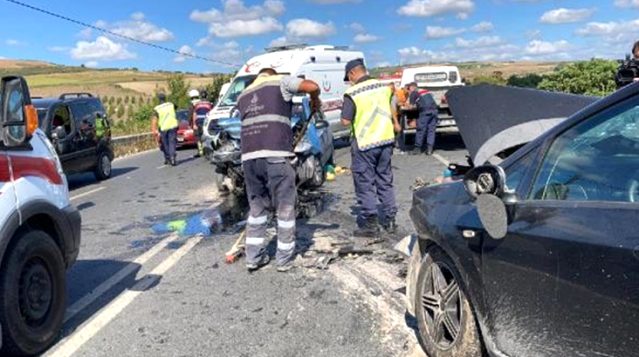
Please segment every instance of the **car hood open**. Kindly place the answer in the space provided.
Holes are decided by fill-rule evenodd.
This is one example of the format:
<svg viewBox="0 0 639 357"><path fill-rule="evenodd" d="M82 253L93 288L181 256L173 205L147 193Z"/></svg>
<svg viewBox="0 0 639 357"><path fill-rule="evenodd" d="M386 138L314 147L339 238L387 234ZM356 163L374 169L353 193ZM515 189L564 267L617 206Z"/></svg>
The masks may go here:
<svg viewBox="0 0 639 357"><path fill-rule="evenodd" d="M485 163L496 155L513 148L526 144L575 113L599 99L599 98L521 88L482 84L480 85L453 88L447 94L448 102L462 138L470 154L472 160L476 165Z"/></svg>

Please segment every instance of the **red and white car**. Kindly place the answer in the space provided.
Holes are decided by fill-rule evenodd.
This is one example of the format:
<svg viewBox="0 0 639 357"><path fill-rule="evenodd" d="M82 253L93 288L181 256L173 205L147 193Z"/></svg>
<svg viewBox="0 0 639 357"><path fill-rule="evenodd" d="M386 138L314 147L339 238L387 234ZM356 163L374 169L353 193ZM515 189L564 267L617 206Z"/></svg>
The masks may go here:
<svg viewBox="0 0 639 357"><path fill-rule="evenodd" d="M55 150L44 133L38 127L37 111L32 106L27 84L22 77L4 77L1 82L0 93L0 349L1 356L22 355L38 355L54 342L62 325L66 307L66 271L75 261L79 253L81 224L80 213L70 203L67 181Z"/></svg>

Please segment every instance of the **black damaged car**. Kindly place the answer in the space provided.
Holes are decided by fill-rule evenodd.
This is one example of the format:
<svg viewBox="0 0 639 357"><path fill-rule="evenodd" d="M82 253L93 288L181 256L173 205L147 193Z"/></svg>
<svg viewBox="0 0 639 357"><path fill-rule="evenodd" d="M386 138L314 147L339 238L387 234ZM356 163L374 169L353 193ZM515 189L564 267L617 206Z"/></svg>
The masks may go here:
<svg viewBox="0 0 639 357"><path fill-rule="evenodd" d="M521 89L490 87L469 87L450 92L448 98L473 162L486 164L472 168L456 182L422 188L415 192L410 216L418 233L412 242L402 242L411 254L407 287L409 310L417 318L420 342L430 357L453 356L639 356L639 177L639 84L634 84L592 104L594 99Z"/></svg>

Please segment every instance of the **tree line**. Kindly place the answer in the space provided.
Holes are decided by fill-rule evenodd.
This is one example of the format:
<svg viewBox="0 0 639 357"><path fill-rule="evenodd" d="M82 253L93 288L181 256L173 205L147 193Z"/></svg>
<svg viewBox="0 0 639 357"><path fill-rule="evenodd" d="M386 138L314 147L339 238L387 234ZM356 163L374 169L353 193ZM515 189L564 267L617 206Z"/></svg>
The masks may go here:
<svg viewBox="0 0 639 357"><path fill-rule="evenodd" d="M470 84L477 84L484 83L500 85L504 85L570 93L575 94L595 96L605 96L610 94L616 90L616 86L614 78L619 65L617 61L598 59L590 59L592 60L562 64L556 67L551 73L543 74L538 74L514 75L504 79L502 72L494 72L492 75L476 77Z"/></svg>

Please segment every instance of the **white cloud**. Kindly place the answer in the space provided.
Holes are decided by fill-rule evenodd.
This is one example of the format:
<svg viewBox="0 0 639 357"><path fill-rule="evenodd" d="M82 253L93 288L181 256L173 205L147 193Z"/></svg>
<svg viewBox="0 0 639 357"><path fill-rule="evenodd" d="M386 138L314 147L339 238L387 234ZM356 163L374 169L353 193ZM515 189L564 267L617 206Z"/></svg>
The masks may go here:
<svg viewBox="0 0 639 357"><path fill-rule="evenodd" d="M636 34L639 30L639 19L628 21L595 22L591 22L576 31L576 34L586 37L604 37L607 42L613 42L634 41Z"/></svg>
<svg viewBox="0 0 639 357"><path fill-rule="evenodd" d="M214 51L210 58L212 58L219 61L229 63L242 63L253 51L252 46L243 49L237 42L233 41L229 41L220 45L214 44L213 47Z"/></svg>
<svg viewBox="0 0 639 357"><path fill-rule="evenodd" d="M149 42L165 42L173 40L174 36L172 32L166 28L162 28L146 20L145 15L140 12L132 13L130 20L116 22L111 24L104 21L97 21L95 26L107 29L117 34L133 38L137 40ZM90 38L92 34L91 29L83 29L79 35L83 38Z"/></svg>
<svg viewBox="0 0 639 357"><path fill-rule="evenodd" d="M50 52L66 52L70 51L71 48L64 46L51 46L47 48Z"/></svg>
<svg viewBox="0 0 639 357"><path fill-rule="evenodd" d="M466 30L463 28L444 27L436 26L426 26L426 32L425 37L428 39L437 39L455 36L465 32Z"/></svg>
<svg viewBox="0 0 639 357"><path fill-rule="evenodd" d="M209 33L215 36L225 38L233 37L252 36L259 35L282 30L283 26L274 18L270 17L265 17L265 18L249 20L233 20L222 23L210 23Z"/></svg>
<svg viewBox="0 0 639 357"><path fill-rule="evenodd" d="M584 9L575 9L560 8L551 10L544 13L541 17L540 22L548 24L561 24L581 22L586 20L594 14L595 10L583 8Z"/></svg>
<svg viewBox="0 0 639 357"><path fill-rule="evenodd" d="M319 22L304 18L300 18L289 21L286 26L287 34L292 38L316 38L318 37L323 38L335 34L336 31L334 25L330 22L323 24Z"/></svg>
<svg viewBox="0 0 639 357"><path fill-rule="evenodd" d="M348 26L351 30L357 33L362 33L366 32L366 31L365 27L361 24L356 22L349 24Z"/></svg>
<svg viewBox="0 0 639 357"><path fill-rule="evenodd" d="M556 54L568 51L572 47L567 41L563 40L558 41L554 42L550 42L539 40L531 40L526 46L524 50L526 54L531 55L545 55Z"/></svg>
<svg viewBox="0 0 639 357"><path fill-rule="evenodd" d="M309 0L310 2L318 4L333 4L352 3L357 3L363 1L361 0Z"/></svg>
<svg viewBox="0 0 639 357"><path fill-rule="evenodd" d="M483 32L489 32L493 30L494 30L494 26L491 22L485 21L483 21L471 27L471 31L480 33Z"/></svg>
<svg viewBox="0 0 639 357"><path fill-rule="evenodd" d="M270 42L269 47L278 47L285 46L296 43L297 42L293 41L285 36L282 36L275 39Z"/></svg>
<svg viewBox="0 0 639 357"><path fill-rule="evenodd" d="M639 8L639 0L615 0L614 4L616 5L614 6L625 8L634 7Z"/></svg>
<svg viewBox="0 0 639 357"><path fill-rule="evenodd" d="M82 41L77 42L75 47L70 52L72 58L78 60L124 60L136 58L135 54L128 51L124 45L115 42L104 36L99 36L94 42Z"/></svg>
<svg viewBox="0 0 639 357"><path fill-rule="evenodd" d="M381 39L378 36L366 33L359 33L354 37L353 41L356 43L369 43L376 42Z"/></svg>
<svg viewBox="0 0 639 357"><path fill-rule="evenodd" d="M530 40L540 39L542 34L540 30L538 29L534 29L532 30L528 30L525 35Z"/></svg>
<svg viewBox="0 0 639 357"><path fill-rule="evenodd" d="M459 48L482 48L495 46L503 44L505 42L498 36L483 36L473 40L468 40L461 38L457 38L455 42L455 46Z"/></svg>
<svg viewBox="0 0 639 357"><path fill-rule="evenodd" d="M99 66L99 62L95 61L89 61L85 63L84 62L84 66L88 68L97 68Z"/></svg>
<svg viewBox="0 0 639 357"><path fill-rule="evenodd" d="M190 14L190 19L196 22L208 24L209 28L209 33L214 36L226 38L231 37L253 36L283 30L283 26L276 18L282 15L285 11L285 6L283 1L277 0L265 0L262 5L246 6L243 0L222 0L222 9L213 8L205 11L195 10Z"/></svg>
<svg viewBox="0 0 639 357"><path fill-rule="evenodd" d="M396 11L401 15L408 16L429 17L449 13L455 13L459 18L463 19L467 18L474 9L475 4L474 4L473 0L411 0Z"/></svg>
<svg viewBox="0 0 639 357"><path fill-rule="evenodd" d="M15 39L7 39L5 42L6 45L9 46L21 46L26 45L26 43Z"/></svg>
<svg viewBox="0 0 639 357"><path fill-rule="evenodd" d="M181 63L186 61L186 60L191 58L195 53L193 49L189 46L187 45L183 45L179 50L180 54L174 58L174 62Z"/></svg>
<svg viewBox="0 0 639 357"><path fill-rule="evenodd" d="M190 16L191 20L198 22L210 24L236 20L256 20L265 17L277 17L282 15L285 11L284 1L275 0L267 0L261 5L256 5L248 7L244 5L243 0L222 0L223 8L222 10L214 8L206 11L194 10Z"/></svg>

